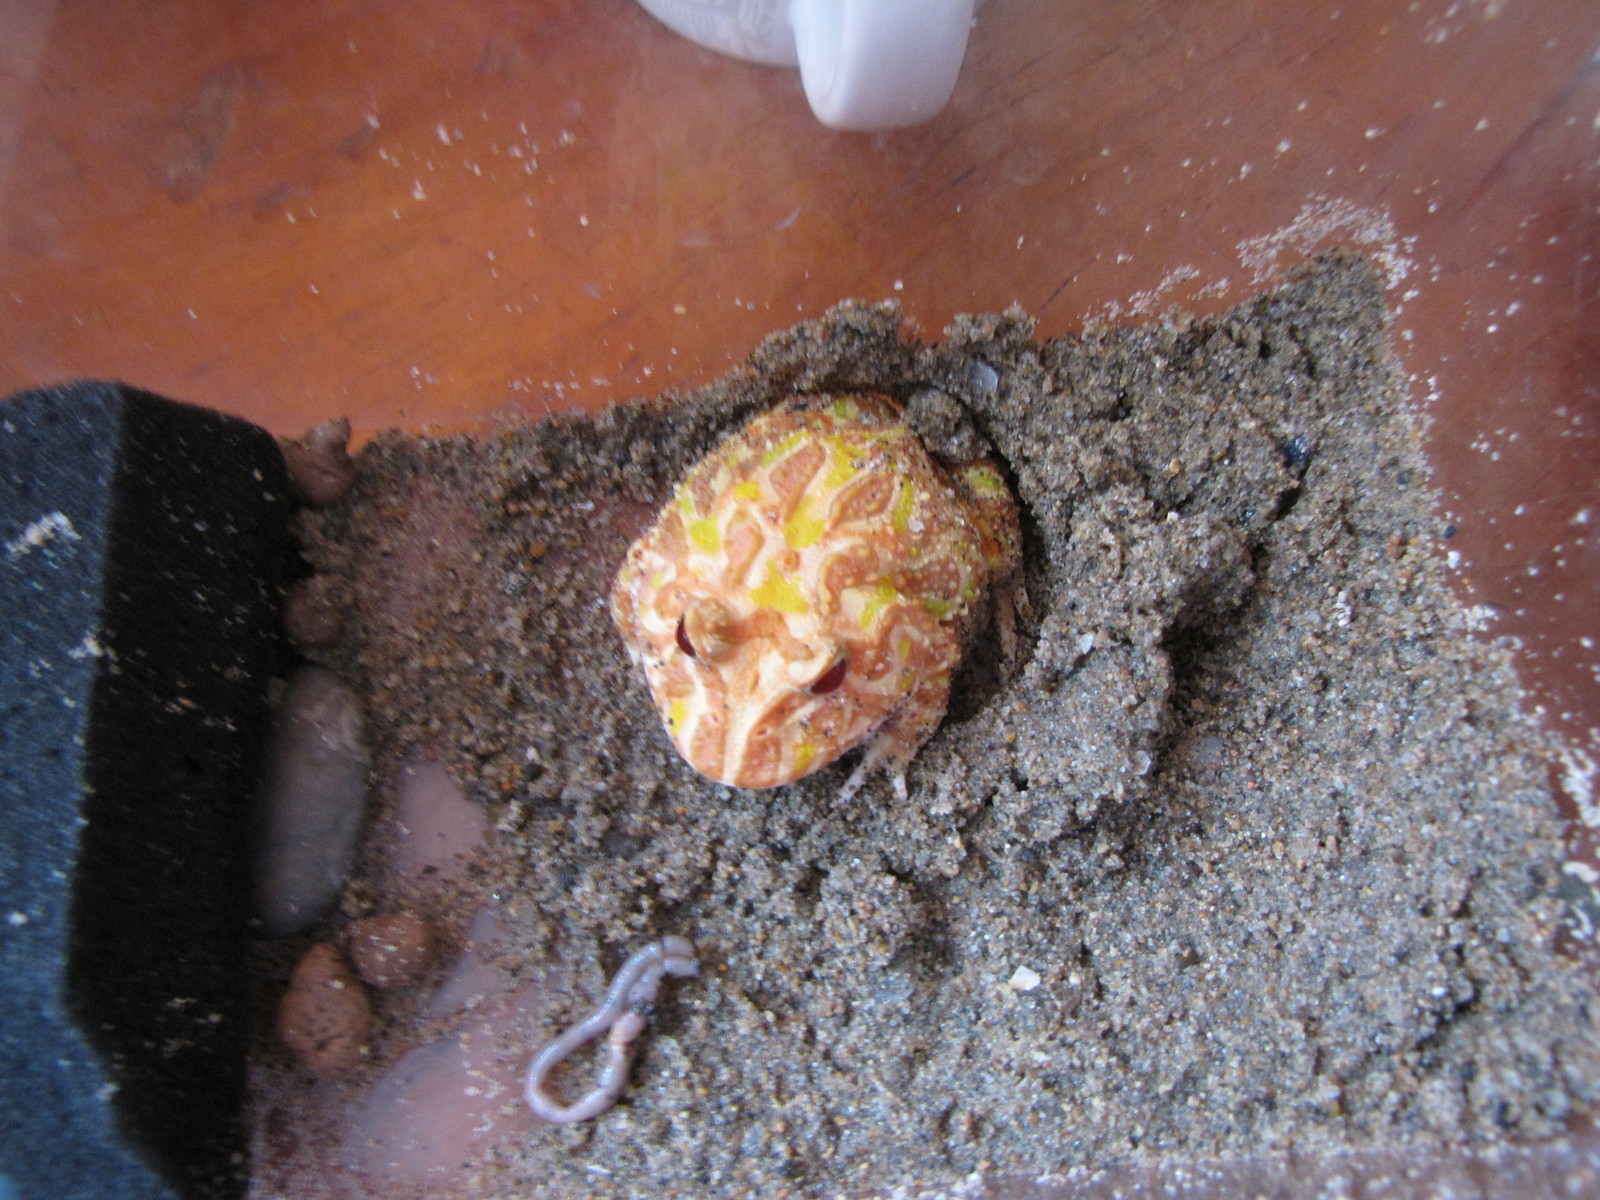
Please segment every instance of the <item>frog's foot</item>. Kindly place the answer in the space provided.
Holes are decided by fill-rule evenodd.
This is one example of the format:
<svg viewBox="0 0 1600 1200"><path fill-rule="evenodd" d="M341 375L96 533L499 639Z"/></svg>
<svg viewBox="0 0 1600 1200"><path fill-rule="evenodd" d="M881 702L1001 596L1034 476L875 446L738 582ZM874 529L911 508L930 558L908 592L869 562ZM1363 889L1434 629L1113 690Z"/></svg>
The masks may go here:
<svg viewBox="0 0 1600 1200"><path fill-rule="evenodd" d="M887 764L872 752L879 742L874 741L869 744L863 757L841 788L837 797L840 802L846 802L856 794L875 770ZM892 783L898 800L905 801L909 798L905 775L905 766L901 765L898 769L890 767Z"/></svg>
<svg viewBox="0 0 1600 1200"><path fill-rule="evenodd" d="M897 799L903 802L908 799L906 772L909 764L940 724L947 707L951 675L947 668L924 678L906 699L878 728L866 744L862 759L841 788L837 798L842 802L850 800L874 772L881 769L890 775Z"/></svg>
<svg viewBox="0 0 1600 1200"><path fill-rule="evenodd" d="M1015 668L1018 658L1018 622L1033 620L1033 610L1020 569L994 586L993 603L994 626L998 633L1001 646L1002 661L1008 669Z"/></svg>

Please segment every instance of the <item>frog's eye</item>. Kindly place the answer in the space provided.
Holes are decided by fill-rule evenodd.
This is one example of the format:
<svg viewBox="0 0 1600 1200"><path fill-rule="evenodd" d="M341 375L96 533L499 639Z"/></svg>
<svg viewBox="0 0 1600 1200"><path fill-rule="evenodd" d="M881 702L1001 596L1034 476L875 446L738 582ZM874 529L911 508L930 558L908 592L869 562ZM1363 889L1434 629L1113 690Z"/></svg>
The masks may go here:
<svg viewBox="0 0 1600 1200"><path fill-rule="evenodd" d="M844 682L848 669L848 657L841 657L805 689L812 695L825 695L838 689Z"/></svg>
<svg viewBox="0 0 1600 1200"><path fill-rule="evenodd" d="M726 608L715 597L695 596L688 600L675 630L675 641L679 649L687 656L707 666L725 661L737 648L733 636L734 624Z"/></svg>

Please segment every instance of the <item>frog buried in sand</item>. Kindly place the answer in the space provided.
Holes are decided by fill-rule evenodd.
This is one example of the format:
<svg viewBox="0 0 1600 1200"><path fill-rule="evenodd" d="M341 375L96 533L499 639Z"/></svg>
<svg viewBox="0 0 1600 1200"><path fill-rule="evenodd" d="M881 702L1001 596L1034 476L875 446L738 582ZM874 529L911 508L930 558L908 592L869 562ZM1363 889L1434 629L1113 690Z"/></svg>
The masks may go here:
<svg viewBox="0 0 1600 1200"><path fill-rule="evenodd" d="M901 799L906 797L905 770L944 717L953 673L992 591L1006 642L1011 641L1010 599L1020 557L1018 510L995 464L984 456L949 471L935 463L894 402L876 393L803 396L754 419L691 469L650 529L632 545L615 583L611 610L631 656L640 664L672 740L688 763L711 779L742 788L769 788L805 777L861 744L865 755L839 793L851 797L874 770L887 770Z"/></svg>

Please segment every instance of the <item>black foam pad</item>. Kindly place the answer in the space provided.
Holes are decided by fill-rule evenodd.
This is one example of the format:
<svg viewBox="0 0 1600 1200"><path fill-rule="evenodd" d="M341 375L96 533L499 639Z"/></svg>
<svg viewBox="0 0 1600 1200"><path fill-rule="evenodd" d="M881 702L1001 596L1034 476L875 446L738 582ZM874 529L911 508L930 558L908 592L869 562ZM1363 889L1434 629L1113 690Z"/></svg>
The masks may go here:
<svg viewBox="0 0 1600 1200"><path fill-rule="evenodd" d="M86 383L20 394L0 405L0 1197L56 1200L242 1196L246 1166L241 1112L246 1044L246 833L267 718L265 687L278 655L277 622L290 507L284 463L273 437L248 422L115 384Z"/></svg>

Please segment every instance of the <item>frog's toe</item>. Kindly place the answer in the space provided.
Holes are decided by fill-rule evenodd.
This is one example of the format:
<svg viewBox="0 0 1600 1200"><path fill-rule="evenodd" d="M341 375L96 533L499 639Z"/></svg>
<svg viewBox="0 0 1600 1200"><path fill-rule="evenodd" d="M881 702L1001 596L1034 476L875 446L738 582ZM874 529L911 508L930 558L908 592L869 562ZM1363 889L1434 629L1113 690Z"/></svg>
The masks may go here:
<svg viewBox="0 0 1600 1200"><path fill-rule="evenodd" d="M886 764L880 759L875 759L869 750L841 787L837 799L842 803L851 800L878 767L885 767L890 777L897 799L903 802L908 800L908 788L904 765Z"/></svg>
<svg viewBox="0 0 1600 1200"><path fill-rule="evenodd" d="M848 802L861 788L871 773L872 765L868 757L864 756L841 787L837 796L839 803Z"/></svg>

